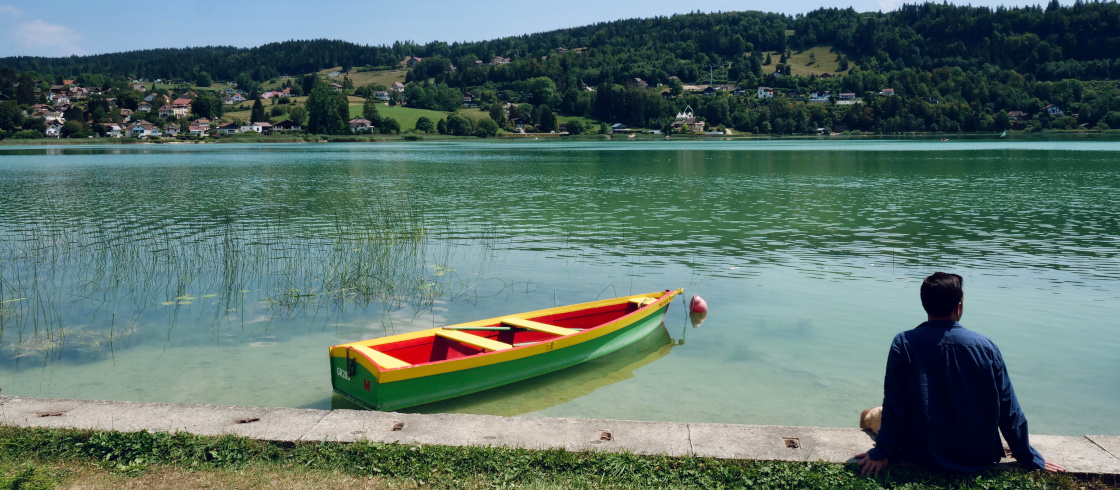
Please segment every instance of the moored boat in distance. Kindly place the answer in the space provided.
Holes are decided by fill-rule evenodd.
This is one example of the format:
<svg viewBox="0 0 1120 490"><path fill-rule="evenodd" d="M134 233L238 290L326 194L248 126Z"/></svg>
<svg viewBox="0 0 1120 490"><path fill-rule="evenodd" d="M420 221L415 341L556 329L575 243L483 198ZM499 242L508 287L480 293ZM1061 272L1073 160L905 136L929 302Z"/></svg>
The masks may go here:
<svg viewBox="0 0 1120 490"><path fill-rule="evenodd" d="M562 369L609 354L640 340L660 326L672 298L684 291L677 289L558 307L333 346L329 349L332 385L335 392L360 405L377 410L394 410L477 392Z"/></svg>

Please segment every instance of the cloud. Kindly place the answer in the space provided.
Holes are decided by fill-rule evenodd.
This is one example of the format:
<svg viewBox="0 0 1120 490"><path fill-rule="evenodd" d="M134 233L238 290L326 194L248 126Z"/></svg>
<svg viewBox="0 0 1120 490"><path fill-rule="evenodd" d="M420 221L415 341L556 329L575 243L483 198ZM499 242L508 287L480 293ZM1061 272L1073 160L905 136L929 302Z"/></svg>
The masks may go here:
<svg viewBox="0 0 1120 490"><path fill-rule="evenodd" d="M896 10L902 4L902 0L879 0L878 3L881 12L888 12Z"/></svg>
<svg viewBox="0 0 1120 490"><path fill-rule="evenodd" d="M0 14L7 14L18 15L20 14L20 10L13 6L4 4L0 4Z"/></svg>
<svg viewBox="0 0 1120 490"><path fill-rule="evenodd" d="M20 24L11 32L16 44L29 51L26 55L39 56L68 56L74 54L82 54L83 50L78 42L82 39L81 35L66 26L48 23L38 19Z"/></svg>

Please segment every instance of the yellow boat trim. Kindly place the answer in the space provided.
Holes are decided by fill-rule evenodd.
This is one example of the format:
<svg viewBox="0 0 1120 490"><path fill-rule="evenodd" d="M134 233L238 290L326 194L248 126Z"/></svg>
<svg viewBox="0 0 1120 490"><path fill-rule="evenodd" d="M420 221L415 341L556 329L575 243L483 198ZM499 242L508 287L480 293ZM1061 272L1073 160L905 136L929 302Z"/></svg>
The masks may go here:
<svg viewBox="0 0 1120 490"><path fill-rule="evenodd" d="M521 328L560 336L564 336L578 333L582 330L579 330L551 325L520 318L511 317L500 320L502 324Z"/></svg>
<svg viewBox="0 0 1120 490"><path fill-rule="evenodd" d="M633 298L629 300L629 304L630 303L634 304L640 308L645 306L657 300L656 298L646 297L642 297L640 298Z"/></svg>
<svg viewBox="0 0 1120 490"><path fill-rule="evenodd" d="M482 349L492 351L499 351L513 348L511 344L501 342L456 330L438 330L435 335L453 340Z"/></svg>
<svg viewBox="0 0 1120 490"><path fill-rule="evenodd" d="M411 366L412 364L401 360L384 353L369 348L361 345L350 346L353 351L360 353L385 369L392 369Z"/></svg>
<svg viewBox="0 0 1120 490"><path fill-rule="evenodd" d="M544 342L447 361L439 361L430 364L414 365L410 368L387 371L377 368L372 362L362 357L355 358L381 383L387 383L463 370L511 361L540 354L555 349L568 347L612 333L643 319L649 315L635 315L633 312L613 322L581 332L577 335L562 337L552 341ZM653 297L656 301L642 308L659 309L670 302L675 295L683 293L683 289L662 292L642 294L559 307L518 314L517 317L536 317L573 312L627 302L631 299ZM358 345L373 347L377 345L435 336L436 332L445 331L441 327L416 332L332 346L330 350L331 357L345 357L347 347ZM453 325L457 327L498 325L503 317L488 319Z"/></svg>

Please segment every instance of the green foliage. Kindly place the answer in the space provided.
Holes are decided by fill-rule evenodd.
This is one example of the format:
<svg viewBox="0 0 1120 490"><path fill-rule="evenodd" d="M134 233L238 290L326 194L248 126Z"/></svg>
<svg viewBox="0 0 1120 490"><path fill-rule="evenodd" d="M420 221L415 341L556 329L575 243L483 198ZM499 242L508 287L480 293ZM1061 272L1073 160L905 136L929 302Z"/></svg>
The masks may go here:
<svg viewBox="0 0 1120 490"><path fill-rule="evenodd" d="M368 99L373 98L375 93L379 91L387 91L388 89L384 85L376 83L371 83L357 88L354 93L354 95Z"/></svg>
<svg viewBox="0 0 1120 490"><path fill-rule="evenodd" d="M499 128L498 124L494 120L487 118L479 120L475 129L475 135L483 138L496 136L498 134Z"/></svg>
<svg viewBox="0 0 1120 490"><path fill-rule="evenodd" d="M499 127L505 126L507 120L504 107L500 102L495 102L490 105L489 114L490 119L494 121Z"/></svg>
<svg viewBox="0 0 1120 490"><path fill-rule="evenodd" d="M307 131L311 133L326 134L345 134L349 132L347 122L349 118L349 106L345 95L334 91L324 82L319 82L311 92L306 104L308 115Z"/></svg>
<svg viewBox="0 0 1120 490"><path fill-rule="evenodd" d="M289 120L303 126L306 122L308 116L307 110L303 105L297 105L292 107L289 111Z"/></svg>
<svg viewBox="0 0 1120 490"><path fill-rule="evenodd" d="M432 84L426 82L418 84L414 83L407 85L404 94L410 107L443 111L454 111L462 106L463 96L461 91L441 83Z"/></svg>
<svg viewBox="0 0 1120 490"><path fill-rule="evenodd" d="M16 101L21 105L33 105L36 101L35 92L36 88L33 79L25 72L20 78L16 91Z"/></svg>
<svg viewBox="0 0 1120 490"><path fill-rule="evenodd" d="M270 122L265 112L261 99L257 98L254 102L251 110L250 121L253 122Z"/></svg>
<svg viewBox="0 0 1120 490"><path fill-rule="evenodd" d="M82 132L84 128L82 123L76 120L71 120L64 123L60 131L62 137L70 137L78 133Z"/></svg>
<svg viewBox="0 0 1120 490"><path fill-rule="evenodd" d="M584 130L582 122L578 120L574 119L566 122L565 127L568 133L572 135L576 135L581 134Z"/></svg>
<svg viewBox="0 0 1120 490"><path fill-rule="evenodd" d="M865 489L892 488L960 488L983 489L1039 488L1108 488L1098 479L1081 480L1061 474L993 469L976 474L949 473L904 466L888 466L878 478L860 477L856 465L802 462L723 460L708 458L653 456L603 452L570 452L559 449L531 450L496 447L460 447L367 443L286 443L259 441L233 436L199 436L186 433L109 432L0 426L0 483L10 488L44 488L60 479L27 463L57 461L90 462L127 477L144 474L158 464L198 470L219 469L240 471L253 466L268 468L301 468L339 471L347 474L407 480L421 485L443 488L463 486L466 481L480 486L521 487L596 487L606 485L622 488L842 488Z"/></svg>
<svg viewBox="0 0 1120 490"><path fill-rule="evenodd" d="M535 108L534 117L533 119L538 127L538 131L547 133L557 130L558 126L557 118L554 112L546 105L542 104Z"/></svg>
<svg viewBox="0 0 1120 490"><path fill-rule="evenodd" d="M363 105L362 116L376 126L380 125L381 119L378 110L378 103L372 100L367 100Z"/></svg>
<svg viewBox="0 0 1120 490"><path fill-rule="evenodd" d="M201 71L198 75L195 80L195 85L202 87L210 87L213 83L211 75L205 71Z"/></svg>
<svg viewBox="0 0 1120 490"><path fill-rule="evenodd" d="M447 132L445 133L458 136L468 136L474 134L474 129L472 121L456 113L452 113L448 115L446 120Z"/></svg>
<svg viewBox="0 0 1120 490"><path fill-rule="evenodd" d="M415 127L416 130L422 132L430 134L436 130L435 124L428 117L422 116L417 119Z"/></svg>
<svg viewBox="0 0 1120 490"><path fill-rule="evenodd" d="M240 89L259 92L260 82L286 74L308 74L290 86L298 92L310 93L318 82L317 71L342 66L389 67L412 55L424 58L407 76L406 103L413 108L452 111L460 108L464 91L476 94L489 104L499 92L533 106L544 105L567 116L589 116L634 127L658 127L689 104L706 119L709 101L682 91L681 83L705 82L709 64L721 67L715 76L752 88L763 85L807 94L819 90L854 93L866 103L838 108L817 107L795 97L784 109L748 96L730 102L729 117L705 122L755 130L768 121L774 134L795 134L833 126L879 133L914 131L988 131L1003 125L998 112L1023 111L1035 116L1045 104L1058 104L1080 124L1117 126L1105 118L1120 109L1120 90L1113 84L1086 82L1120 77L1120 43L1116 42L1120 5L1114 2L1076 2L1071 6L991 8L932 3L907 5L893 12L860 14L852 9L823 8L798 16L756 12L698 13L643 19L630 19L541 33L471 43L395 43L391 46L361 46L339 41L293 41L250 48L211 47L54 58L0 58L0 64L30 70L18 76L11 68L0 76L20 104L35 103L36 77L48 86L64 74L85 84L126 85L106 74L121 73L150 78L171 76L201 81L205 72L220 80L235 79ZM770 77L774 72L789 76L803 68L788 59L790 48L830 47L836 54L841 75L828 80L796 76ZM654 89L634 87L634 78L668 84L673 100L665 101ZM897 90L896 102L878 102L866 97L889 86ZM124 108L135 108L136 98L126 92L116 95ZM216 120L221 104L194 111ZM1053 121L1045 115L1029 126L1049 130ZM356 90L367 98L381 86L367 85ZM774 53L781 53L775 70L763 70L763 61L774 67ZM503 126L502 115L491 112L491 119ZM1010 129L1022 129L1026 124L1011 120ZM560 46L581 48L561 55Z"/></svg>
<svg viewBox="0 0 1120 490"><path fill-rule="evenodd" d="M33 139L44 138L45 136L44 132L38 130L32 129L25 129L14 133L11 137L11 139Z"/></svg>
<svg viewBox="0 0 1120 490"><path fill-rule="evenodd" d="M0 130L5 131L13 131L19 128L22 123L23 119L22 111L16 101L12 100L0 102Z"/></svg>
<svg viewBox="0 0 1120 490"><path fill-rule="evenodd" d="M397 134L401 131L401 127L399 123L396 119L390 118L383 118L380 122L378 129L381 134Z"/></svg>

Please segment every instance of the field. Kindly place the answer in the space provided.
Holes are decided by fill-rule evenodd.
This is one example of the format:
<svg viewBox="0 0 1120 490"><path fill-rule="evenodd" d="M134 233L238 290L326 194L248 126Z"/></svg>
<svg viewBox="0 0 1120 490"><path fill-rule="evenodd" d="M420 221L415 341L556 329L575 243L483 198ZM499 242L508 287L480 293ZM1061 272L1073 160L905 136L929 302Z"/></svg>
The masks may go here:
<svg viewBox="0 0 1120 490"><path fill-rule="evenodd" d="M344 74L349 77L355 88L361 87L371 83L377 83L383 85L388 88L395 82L405 83L406 70L402 68L395 70L383 70L364 72L358 72L356 68ZM341 70L341 67L335 67L318 72L321 77L326 78L329 72ZM328 80L341 82L342 76L337 79L330 79Z"/></svg>
<svg viewBox="0 0 1120 490"><path fill-rule="evenodd" d="M802 76L819 75L823 73L830 73L834 75L842 75L847 72L837 72L838 65L836 53L831 52L831 46L816 46L801 52L793 52L791 57L786 60L791 68L791 75L796 76ZM781 53L771 53L772 60L776 64L781 57ZM773 71L774 64L763 67L764 72ZM811 54L815 56L815 61L811 61ZM849 67L855 65L850 63Z"/></svg>

